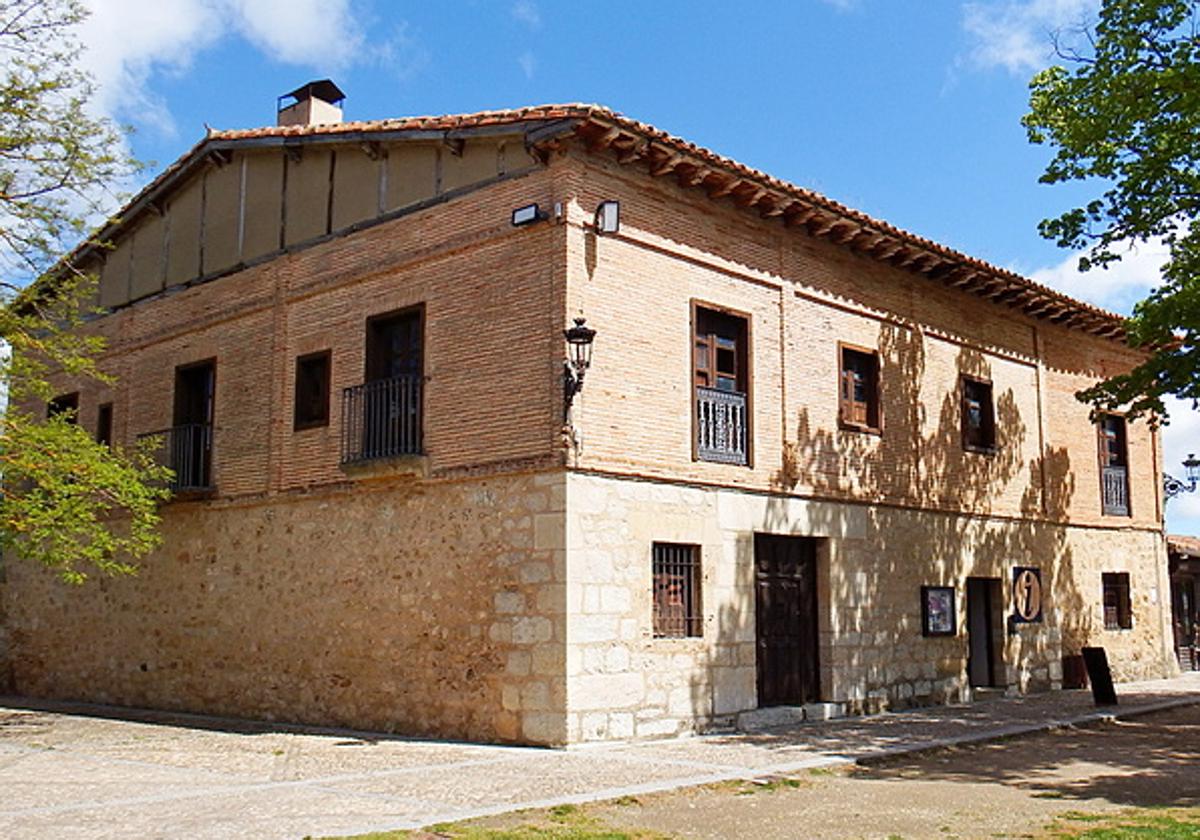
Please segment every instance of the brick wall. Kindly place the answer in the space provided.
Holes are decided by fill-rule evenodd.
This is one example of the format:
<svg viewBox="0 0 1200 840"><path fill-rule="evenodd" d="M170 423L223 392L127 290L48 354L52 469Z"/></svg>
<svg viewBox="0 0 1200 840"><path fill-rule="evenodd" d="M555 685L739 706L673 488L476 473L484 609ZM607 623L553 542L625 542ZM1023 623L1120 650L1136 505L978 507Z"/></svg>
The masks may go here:
<svg viewBox="0 0 1200 840"><path fill-rule="evenodd" d="M1129 426L1133 517L1101 516L1095 427L1073 393L1103 376L1129 368L1138 357L1117 343L1041 322L754 216L664 181L653 181L599 157L570 158L581 187L570 206L568 307L598 329L593 365L577 416L584 442L577 464L583 468L888 504L1070 521L1114 528L1157 529L1160 521L1156 439L1144 422ZM690 300L743 312L750 320L752 432L749 468L694 461L692 447ZM878 349L881 361L883 432L877 435L838 428L838 342ZM958 375L985 377L993 383L998 440L995 455L963 451ZM602 199L621 200L621 234L597 237L586 228L592 209ZM795 462L794 482L784 464Z"/></svg>

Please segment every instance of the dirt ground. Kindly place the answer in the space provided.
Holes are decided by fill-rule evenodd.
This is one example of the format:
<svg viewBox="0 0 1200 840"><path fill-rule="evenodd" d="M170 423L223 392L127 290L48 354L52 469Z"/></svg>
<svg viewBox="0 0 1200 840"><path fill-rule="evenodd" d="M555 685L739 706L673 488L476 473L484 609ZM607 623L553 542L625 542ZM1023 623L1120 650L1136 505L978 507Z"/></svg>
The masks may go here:
<svg viewBox="0 0 1200 840"><path fill-rule="evenodd" d="M985 745L947 750L837 772L815 771L760 784L733 782L585 806L582 814L618 829L648 829L679 838L753 838L760 840L803 838L982 838L1038 836L1057 817L1074 812L1093 814L1115 813L1134 806L1200 807L1200 707L1196 706L1092 728L1062 730ZM479 822L484 825L511 825L530 819L512 815Z"/></svg>

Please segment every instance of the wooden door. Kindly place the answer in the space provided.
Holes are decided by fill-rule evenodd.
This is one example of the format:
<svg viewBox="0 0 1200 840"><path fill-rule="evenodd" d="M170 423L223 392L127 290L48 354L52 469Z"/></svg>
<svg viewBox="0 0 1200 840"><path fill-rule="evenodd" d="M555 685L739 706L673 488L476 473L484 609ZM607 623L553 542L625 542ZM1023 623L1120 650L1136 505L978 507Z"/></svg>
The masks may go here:
<svg viewBox="0 0 1200 840"><path fill-rule="evenodd" d="M816 584L816 539L810 538L755 534L757 656L758 706L795 705L818 701L820 697L818 657L818 611Z"/></svg>
<svg viewBox="0 0 1200 840"><path fill-rule="evenodd" d="M999 588L999 580L983 578L968 578L967 583L967 621L969 653L968 662L969 684L973 687L989 687L995 685L994 641L995 609L993 593Z"/></svg>

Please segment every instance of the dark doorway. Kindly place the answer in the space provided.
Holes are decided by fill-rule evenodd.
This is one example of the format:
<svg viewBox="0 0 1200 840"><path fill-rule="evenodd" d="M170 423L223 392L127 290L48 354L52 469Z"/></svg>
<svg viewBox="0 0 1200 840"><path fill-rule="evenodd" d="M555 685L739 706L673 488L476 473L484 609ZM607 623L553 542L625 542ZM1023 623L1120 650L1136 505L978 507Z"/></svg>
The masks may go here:
<svg viewBox="0 0 1200 840"><path fill-rule="evenodd" d="M756 575L757 673L758 706L793 705L815 702L820 699L818 647L818 614L816 560L817 539L812 538L756 534L754 546Z"/></svg>
<svg viewBox="0 0 1200 840"><path fill-rule="evenodd" d="M196 489L210 487L212 428L214 413L215 376L215 361L209 360L176 368L173 425L167 441L169 464L175 474L174 485L175 489Z"/></svg>
<svg viewBox="0 0 1200 840"><path fill-rule="evenodd" d="M991 687L996 685L996 670L995 652L997 636L996 626L999 609L1001 581L994 578L967 578L967 624L969 649L968 668L969 685L973 687Z"/></svg>
<svg viewBox="0 0 1200 840"><path fill-rule="evenodd" d="M403 376L420 376L422 372L422 314L419 308L400 313L377 317L368 321L366 357L366 381L371 382Z"/></svg>
<svg viewBox="0 0 1200 840"><path fill-rule="evenodd" d="M1200 668L1200 662L1196 656L1198 629L1195 586L1194 579L1190 577L1178 577L1171 580L1172 609L1174 638L1178 661L1182 670L1195 670Z"/></svg>

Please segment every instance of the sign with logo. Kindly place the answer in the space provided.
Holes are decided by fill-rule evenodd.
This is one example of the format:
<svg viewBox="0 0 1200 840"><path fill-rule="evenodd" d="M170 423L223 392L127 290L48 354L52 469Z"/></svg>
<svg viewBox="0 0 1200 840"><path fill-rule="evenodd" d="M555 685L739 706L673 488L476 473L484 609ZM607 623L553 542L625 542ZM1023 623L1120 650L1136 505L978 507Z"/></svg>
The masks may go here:
<svg viewBox="0 0 1200 840"><path fill-rule="evenodd" d="M1022 623L1041 623L1043 609L1042 604L1043 594L1040 568L1032 567L1013 567L1013 610L1012 621Z"/></svg>

